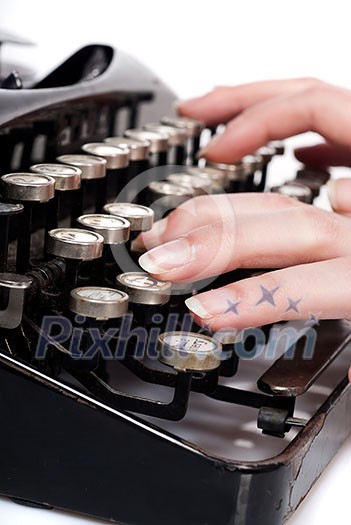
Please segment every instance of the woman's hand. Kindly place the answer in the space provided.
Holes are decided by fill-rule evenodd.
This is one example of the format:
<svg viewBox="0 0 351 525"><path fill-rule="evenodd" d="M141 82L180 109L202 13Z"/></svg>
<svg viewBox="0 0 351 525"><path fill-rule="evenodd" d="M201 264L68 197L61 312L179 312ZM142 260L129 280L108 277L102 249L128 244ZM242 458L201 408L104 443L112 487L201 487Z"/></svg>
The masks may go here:
<svg viewBox="0 0 351 525"><path fill-rule="evenodd" d="M286 138L305 131L314 131L319 133L327 140L326 144L311 148L302 148L296 151L297 158L302 162L317 166L325 166L338 165L351 166L351 91L322 82L312 78L265 81L233 87L219 87L204 96L183 102L177 108L181 115L199 119L211 126L222 123L228 123L224 133L215 137L201 154L211 161L229 163L238 161L242 156L251 152L273 140Z"/></svg>
<svg viewBox="0 0 351 525"><path fill-rule="evenodd" d="M205 324L215 331L230 326L239 329L292 319L351 318L351 218L304 204L274 193L207 196L195 198L185 203L163 220L158 222L153 230L143 235L143 243L148 251L138 260L144 269L161 280L176 281L196 281L239 268L280 268L261 275L236 282L216 290L201 293L186 302L199 324Z"/></svg>
<svg viewBox="0 0 351 525"><path fill-rule="evenodd" d="M351 319L351 196L351 180L329 181L329 195L334 212L327 212L276 194L237 194L199 197L187 202L155 225L152 231L143 235L139 240L147 251L140 259L140 264L148 272L163 280L178 281L194 281L239 268L278 268L264 274L232 283L219 289L201 293L187 300L187 305L197 322L206 326L213 331L230 327L239 329L271 323L282 320L305 319L314 322L320 319L342 318ZM316 131L325 138L323 144L294 151L298 160L313 167L351 166L351 91L308 78L304 79L259 82L235 87L219 87L207 95L181 103L177 109L181 115L202 120L209 126L227 123L224 133L213 138L200 155L211 161L229 163L235 162L272 140L281 139L306 131Z"/></svg>

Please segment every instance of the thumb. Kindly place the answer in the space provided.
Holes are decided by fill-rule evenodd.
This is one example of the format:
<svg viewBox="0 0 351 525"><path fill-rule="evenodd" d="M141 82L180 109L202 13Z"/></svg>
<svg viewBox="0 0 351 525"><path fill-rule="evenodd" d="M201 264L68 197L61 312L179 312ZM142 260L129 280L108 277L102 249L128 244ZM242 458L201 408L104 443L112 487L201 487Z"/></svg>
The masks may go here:
<svg viewBox="0 0 351 525"><path fill-rule="evenodd" d="M343 214L351 214L351 178L341 178L339 179L330 180L327 182L328 194L330 203L334 211Z"/></svg>

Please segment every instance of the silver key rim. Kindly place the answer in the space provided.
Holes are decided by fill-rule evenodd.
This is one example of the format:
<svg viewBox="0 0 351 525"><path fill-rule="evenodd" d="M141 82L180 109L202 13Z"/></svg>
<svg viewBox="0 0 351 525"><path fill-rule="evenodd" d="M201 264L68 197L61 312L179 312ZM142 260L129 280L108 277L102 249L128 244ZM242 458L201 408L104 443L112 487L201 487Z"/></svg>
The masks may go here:
<svg viewBox="0 0 351 525"><path fill-rule="evenodd" d="M168 282L160 281L151 276L145 272L128 272L120 274L116 278L116 285L123 290L129 295L129 299L131 303L150 305L162 305L168 303L171 295L171 291L172 283Z"/></svg>
<svg viewBox="0 0 351 525"><path fill-rule="evenodd" d="M167 332L160 335L158 341L159 361L179 371L183 371L204 372L213 370L219 367L221 363L220 355L222 350L221 343L208 336L202 335L195 333L178 331L180 332Z"/></svg>
<svg viewBox="0 0 351 525"><path fill-rule="evenodd" d="M99 320L105 320L118 318L124 316L128 311L128 307L129 297L125 292L111 288L94 286L89 286L87 287L79 287L74 289L70 292L69 307L70 310L78 315Z"/></svg>
<svg viewBox="0 0 351 525"><path fill-rule="evenodd" d="M47 252L60 257L76 260L93 260L102 256L104 241L103 236L93 231L76 228L59 228L48 231Z"/></svg>

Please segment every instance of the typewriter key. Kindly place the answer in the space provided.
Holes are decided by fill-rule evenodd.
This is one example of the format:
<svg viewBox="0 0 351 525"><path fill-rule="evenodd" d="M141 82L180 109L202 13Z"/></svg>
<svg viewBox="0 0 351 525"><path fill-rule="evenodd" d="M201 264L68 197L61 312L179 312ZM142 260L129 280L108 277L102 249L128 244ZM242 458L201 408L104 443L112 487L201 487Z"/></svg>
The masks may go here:
<svg viewBox="0 0 351 525"><path fill-rule="evenodd" d="M55 198L51 200L48 208L47 223L47 231L51 229L57 228L59 221L59 217L63 216L68 206L71 219L71 226L75 224L77 208L77 197L76 192L80 189L81 183L81 171L78 167L59 164L49 163L47 164L38 164L30 166L30 171L36 174L51 176L55 181Z"/></svg>
<svg viewBox="0 0 351 525"><path fill-rule="evenodd" d="M149 131L155 131L163 134L168 135L168 143L169 149L167 163L172 164L183 165L186 159L186 151L185 151L187 140L187 135L184 129L164 125L157 123L149 123L144 126L144 128Z"/></svg>
<svg viewBox="0 0 351 525"><path fill-rule="evenodd" d="M149 159L151 167L161 166L167 164L167 156L169 136L167 134L154 131L150 131L140 128L126 130L124 134L127 138L144 141L150 142L150 155Z"/></svg>
<svg viewBox="0 0 351 525"><path fill-rule="evenodd" d="M270 191L276 193L282 194L297 200L305 203L312 204L313 198L311 189L307 186L303 184L296 182L288 182L280 186L272 187Z"/></svg>
<svg viewBox="0 0 351 525"><path fill-rule="evenodd" d="M130 153L128 148L120 148L116 146L102 142L96 142L94 143L88 143L83 145L82 148L85 152L95 156L100 156L106 160L106 178L101 178L98 182L98 190L96 212L101 213L103 205L106 203L108 196L116 198L122 190L127 182L127 169L129 165L129 161Z"/></svg>
<svg viewBox="0 0 351 525"><path fill-rule="evenodd" d="M227 179L227 185L229 193L234 193L248 191L248 185L252 184L251 177L253 181L253 175L248 172L248 167L244 165L240 160L238 163L232 164L217 163L211 162L206 163L205 170L206 168L220 170L224 174Z"/></svg>
<svg viewBox="0 0 351 525"><path fill-rule="evenodd" d="M319 196L320 190L323 185L330 179L330 174L327 170L319 169L311 169L305 166L305 168L298 170L296 176L296 182L297 182L309 187L312 193L312 200Z"/></svg>
<svg viewBox="0 0 351 525"><path fill-rule="evenodd" d="M147 140L140 140L119 136L114 137L109 137L103 140L108 144L116 146L120 148L128 148L130 152L130 159L127 179L129 183L137 177L137 176L150 168L149 157L151 142ZM141 189L138 184L138 180L135 180L133 187L131 187L127 195L127 201L133 201Z"/></svg>
<svg viewBox="0 0 351 525"><path fill-rule="evenodd" d="M240 192L256 191L254 184L254 178L256 171L262 168L262 157L256 154L254 155L246 155L241 160L234 164L214 163L206 163L205 170L209 168L223 171L228 181L228 191L233 193Z"/></svg>
<svg viewBox="0 0 351 525"><path fill-rule="evenodd" d="M77 202L77 216L81 215L83 212L90 204L89 202L85 202L88 198L88 194L89 188L91 188L91 192L95 197L95 211L98 206L97 198L98 192L98 185L97 180L101 179L106 177L106 160L101 157L91 155L77 154L68 154L59 156L56 160L59 162L77 167L81 170L81 188L78 195Z"/></svg>
<svg viewBox="0 0 351 525"><path fill-rule="evenodd" d="M75 354L79 350L81 359L75 358L71 355L64 360L64 367L71 371L85 372L96 371L102 379L107 379L105 364L101 357L107 354L101 353L96 347L95 338L97 333L103 334L106 329L118 330L121 318L128 312L128 296L125 292L110 288L95 286L88 286L86 287L79 287L71 290L69 298L69 308L70 314L75 314L83 317L83 322L79 324L80 334L79 349L75 348ZM74 326L78 323L75 317L71 320ZM96 351L92 351L95 345Z"/></svg>
<svg viewBox="0 0 351 525"><path fill-rule="evenodd" d="M211 185L211 189L210 193L223 193L229 186L229 180L223 171L218 169L207 166L202 168L195 166L188 166L184 168L185 172L191 175L198 175L202 176L203 174L207 176L211 180L212 184Z"/></svg>
<svg viewBox="0 0 351 525"><path fill-rule="evenodd" d="M141 232L149 231L152 228L154 220L154 213L152 209L148 207L137 204L129 203L122 203L117 202L113 203L107 204L103 207L105 213L122 217L126 219L130 222L130 240L135 239L137 235Z"/></svg>
<svg viewBox="0 0 351 525"><path fill-rule="evenodd" d="M270 162L275 154L275 148L268 146L263 146L256 151L255 154L261 157L262 161L261 172L261 176L260 180L256 186L255 191L261 192L264 191L266 185L268 166Z"/></svg>
<svg viewBox="0 0 351 525"><path fill-rule="evenodd" d="M117 275L115 283L117 287L123 290L128 294L130 306L133 314L134 322L138 323L144 326L152 324L154 314L161 314L164 318L168 309L163 307L170 301L172 283L157 280L145 272L128 272Z"/></svg>
<svg viewBox="0 0 351 525"><path fill-rule="evenodd" d="M222 344L210 337L190 332L174 332L167 332L160 335L158 341L159 361L179 371L204 372L214 370L220 366L221 360Z"/></svg>
<svg viewBox="0 0 351 525"><path fill-rule="evenodd" d="M139 161L147 161L151 145L151 143L149 140L141 139L134 139L121 136L114 137L108 137L104 139L105 143L124 149L129 149L130 153L130 162ZM148 163L145 164L143 169L147 169Z"/></svg>
<svg viewBox="0 0 351 525"><path fill-rule="evenodd" d="M33 175L32 173L11 173L2 176L2 193L5 198L24 203L38 202L39 203L46 203L54 197L55 191L55 181L52 177L44 175L40 176Z"/></svg>
<svg viewBox="0 0 351 525"><path fill-rule="evenodd" d="M181 173L173 173L167 176L167 180L181 186L193 188L195 197L197 195L205 195L211 193L212 186L212 182L210 178L206 174L202 173L195 174Z"/></svg>
<svg viewBox="0 0 351 525"><path fill-rule="evenodd" d="M30 171L37 174L42 175L46 175L54 178L55 182L55 191L60 191L64 192L72 190L76 190L80 188L81 178L82 173L80 169L74 166L63 165L61 164L50 163L48 164L38 164L30 166Z"/></svg>
<svg viewBox="0 0 351 525"><path fill-rule="evenodd" d="M313 169L306 166L306 167L302 168L297 171L297 178L304 178L302 177L317 179L320 183L325 184L327 183L331 176L330 172L324 169Z"/></svg>
<svg viewBox="0 0 351 525"><path fill-rule="evenodd" d="M82 216L77 219L77 225L85 229L94 231L103 236L104 240L103 256L97 262L96 272L99 282L104 283L105 277L110 279L122 270L118 266L119 257L118 254L118 245L123 245L129 240L130 230L130 225L129 221L121 217L104 214L91 214ZM112 254L111 245L115 246Z"/></svg>
<svg viewBox="0 0 351 525"><path fill-rule="evenodd" d="M58 228L48 232L49 241L48 244L48 252L56 256L74 260L93 260L101 257L103 248L104 238L99 234L91 231L74 228Z"/></svg>
<svg viewBox="0 0 351 525"><path fill-rule="evenodd" d="M128 303L129 297L125 292L110 288L89 286L90 287L81 287L73 289L70 293L69 308L71 311L79 315L97 320L106 320L120 318L128 312Z"/></svg>
<svg viewBox="0 0 351 525"><path fill-rule="evenodd" d="M205 125L203 122L185 117L180 117L164 116L161 120L162 124L169 126L178 128L183 129L186 133L188 137L188 152L190 159L191 163L195 164L195 156L198 151L200 147L200 140L201 134L205 127Z"/></svg>
<svg viewBox="0 0 351 525"><path fill-rule="evenodd" d="M55 181L52 177L44 175L34 175L30 173L15 173L11 174L7 174L1 177L2 194L5 198L22 203L24 210L20 217L17 242L16 271L21 274L25 273L29 269L31 241L33 208L35 203L45 203L54 198L55 192Z"/></svg>
<svg viewBox="0 0 351 525"><path fill-rule="evenodd" d="M78 274L81 261L89 261L97 259L102 256L103 250L104 238L99 234L95 232L76 228L58 228L48 232L47 252L51 254L64 259L66 264L65 279L65 295L68 295L71 289L76 288L78 281Z"/></svg>
<svg viewBox="0 0 351 525"><path fill-rule="evenodd" d="M255 179L256 174L258 173L260 177L259 180L262 181L262 172L264 164L263 157L257 153L249 154L244 156L240 161L241 165L244 167L246 175L246 180L245 187L244 191L253 191L257 192L260 191Z"/></svg>
<svg viewBox="0 0 351 525"><path fill-rule="evenodd" d="M83 228L94 231L103 236L105 245L120 244L127 242L130 232L130 225L129 221L121 217L104 214L89 214L78 217L77 221L78 225Z"/></svg>
<svg viewBox="0 0 351 525"><path fill-rule="evenodd" d="M171 181L155 181L150 183L146 189L145 196L147 204L153 208L155 215L155 219L158 220L166 216L174 209L186 201L195 196L195 190L190 184L186 185L181 185Z"/></svg>
<svg viewBox="0 0 351 525"><path fill-rule="evenodd" d="M130 302L132 303L146 305L162 305L167 303L170 298L172 284L169 282L159 281L145 272L129 272L121 274L116 277L116 285L124 290L128 293Z"/></svg>

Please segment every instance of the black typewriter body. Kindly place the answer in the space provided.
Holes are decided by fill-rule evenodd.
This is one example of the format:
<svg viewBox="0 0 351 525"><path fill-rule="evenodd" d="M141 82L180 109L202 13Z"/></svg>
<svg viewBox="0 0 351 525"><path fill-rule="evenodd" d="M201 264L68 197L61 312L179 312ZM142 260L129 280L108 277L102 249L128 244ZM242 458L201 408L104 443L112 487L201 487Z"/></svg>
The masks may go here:
<svg viewBox="0 0 351 525"><path fill-rule="evenodd" d="M129 525L280 525L293 513L351 432L351 389L344 372L306 420L295 416L295 404L339 357L350 350L350 327L347 321L324 321L314 327L317 334L316 349L307 366L303 359L305 337L301 338L291 359L280 358L253 380L253 389L236 388L235 378L240 361L224 361L217 369L198 373L155 366L126 354L111 383L108 374L66 366L61 346L53 340L47 347L48 351L46 360L36 360L35 350L41 336L42 316L50 314L51 296L61 297L57 290L64 289L65 268L59 261L54 269L53 258L43 259L43 245L38 245L45 218L42 211L33 215L31 265L25 275L35 283L35 289L28 285L22 310L15 290L2 287L0 319L0 398L1 424L0 494L20 503L47 509L55 508ZM128 56L107 46L93 45L80 50L49 76L30 89L0 89L0 174L28 172L31 165L38 163L54 163L58 156L80 152L85 143L99 142L151 121L158 121L171 110L175 95L152 74ZM248 406L256 415L263 440L284 437L294 428L298 429L293 439L285 443L274 457L251 461L222 457L177 434L177 424L185 417L193 395L206 397L220 406ZM2 242L7 244L6 261L2 260L1 282L18 274L14 262L20 222L17 216L11 217L8 235ZM123 391L123 369L136 377L150 395L141 395ZM152 392L155 385L168 390L168 401L158 399ZM11 320L19 308L22 321L12 327ZM52 281L56 290L54 294L44 288ZM253 188L251 179L249 191L263 190L262 183ZM65 221L67 212L64 207L59 221ZM1 198L3 204L13 204L12 199ZM89 283L89 265L83 278ZM162 426L162 420L171 421L171 427ZM90 204L94 198L94 193L87 198ZM111 203L114 194L106 194Z"/></svg>

